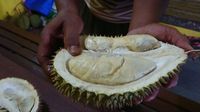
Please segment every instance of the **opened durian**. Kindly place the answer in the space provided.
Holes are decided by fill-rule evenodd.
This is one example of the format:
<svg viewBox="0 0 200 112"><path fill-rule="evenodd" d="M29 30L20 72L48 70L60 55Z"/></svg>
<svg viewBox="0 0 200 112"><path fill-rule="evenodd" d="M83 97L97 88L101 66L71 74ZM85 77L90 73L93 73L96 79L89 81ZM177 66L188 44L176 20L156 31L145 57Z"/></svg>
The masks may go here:
<svg viewBox="0 0 200 112"><path fill-rule="evenodd" d="M142 99L151 94L153 90L162 86L162 84L166 84L173 76L177 70L177 67L181 64L186 60L187 56L183 49L160 41L149 35L129 35L127 36L114 38L110 38L99 36L98 37L92 36L87 36L85 40L85 45L86 50L83 51L81 55L75 57L69 54L67 50L63 49L57 52L56 56L53 60L52 72L51 77L53 83L61 93L67 96L73 97L75 101L83 102L87 104L91 104L100 107L113 109L116 108L120 108L124 106L130 106L134 105L134 99Z"/></svg>
<svg viewBox="0 0 200 112"><path fill-rule="evenodd" d="M26 81L22 79L16 78L8 78L0 80L0 112L37 112L37 111L39 107L39 98L37 92L33 87L31 84Z"/></svg>

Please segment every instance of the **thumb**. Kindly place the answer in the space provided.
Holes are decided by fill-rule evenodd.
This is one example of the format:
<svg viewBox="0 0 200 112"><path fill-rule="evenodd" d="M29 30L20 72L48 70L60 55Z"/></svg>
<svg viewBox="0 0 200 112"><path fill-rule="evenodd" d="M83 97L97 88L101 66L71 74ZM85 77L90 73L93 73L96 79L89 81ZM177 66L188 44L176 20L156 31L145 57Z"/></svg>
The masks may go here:
<svg viewBox="0 0 200 112"><path fill-rule="evenodd" d="M128 32L127 35L140 34L142 33L143 34L147 32L142 28L137 28L139 29L135 29Z"/></svg>
<svg viewBox="0 0 200 112"><path fill-rule="evenodd" d="M80 34L81 33L77 32L78 31L72 28L66 27L64 29L64 47L68 50L71 55L75 56L81 54L82 48L81 50L80 43Z"/></svg>
<svg viewBox="0 0 200 112"><path fill-rule="evenodd" d="M186 40L186 37L180 37L178 41L177 39L176 45L182 48L186 51L194 50L193 49L191 45L190 45L188 40Z"/></svg>
<svg viewBox="0 0 200 112"><path fill-rule="evenodd" d="M170 30L168 27L168 33L167 31L168 36L167 34L167 40L171 43L177 46L182 48L186 51L192 50L193 49L189 42L189 41L185 35L181 34L178 30L170 28Z"/></svg>

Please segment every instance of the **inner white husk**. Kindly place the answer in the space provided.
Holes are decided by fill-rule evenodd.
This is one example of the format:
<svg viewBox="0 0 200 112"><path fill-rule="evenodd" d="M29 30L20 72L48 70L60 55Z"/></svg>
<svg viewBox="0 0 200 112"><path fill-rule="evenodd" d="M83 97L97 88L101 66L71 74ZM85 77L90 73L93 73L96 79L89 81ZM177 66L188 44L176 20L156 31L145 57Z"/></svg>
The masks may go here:
<svg viewBox="0 0 200 112"><path fill-rule="evenodd" d="M151 50L144 52L131 52L124 48L118 49L112 52L115 53L124 54L134 56L138 56L152 61L157 64L156 65L156 69L148 74L137 80L132 82L119 85L112 86L110 85L96 84L87 82L80 79L76 77L69 72L67 68L66 63L72 56L67 52L68 51L63 49L56 54L58 55L55 56L53 65L56 70L57 73L68 83L72 85L81 89L85 90L99 94L103 94L110 95L117 93L118 94L122 94L126 92L133 92L148 86L148 85L153 84L158 81L161 77L166 76L169 72L173 72L174 68L175 70L179 64L183 63L187 56L183 49L177 47L166 43L160 42L161 46L162 47L152 50ZM85 52L94 52L92 51L82 51Z"/></svg>
<svg viewBox="0 0 200 112"><path fill-rule="evenodd" d="M8 78L0 80L0 107L3 108L4 108L10 112L37 112L37 111L39 107L39 98L37 92L33 87L31 84L24 80L17 78Z"/></svg>

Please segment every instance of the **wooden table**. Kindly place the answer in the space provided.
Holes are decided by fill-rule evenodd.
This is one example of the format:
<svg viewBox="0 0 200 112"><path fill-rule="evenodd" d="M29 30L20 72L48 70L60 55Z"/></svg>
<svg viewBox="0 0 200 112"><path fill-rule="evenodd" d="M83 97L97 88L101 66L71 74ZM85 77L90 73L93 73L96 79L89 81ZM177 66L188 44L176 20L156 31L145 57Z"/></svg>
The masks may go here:
<svg viewBox="0 0 200 112"><path fill-rule="evenodd" d="M43 72L36 58L37 47L40 40L39 36L19 29L11 25L0 22L0 79L8 77L18 77L27 80L34 85L38 92L43 106L41 110L43 112L96 112L101 110L93 108L89 106L85 106L81 104L72 102L71 99L64 96L57 92L57 91L52 85L49 81L47 77ZM184 97L182 97L162 88L160 92L156 99L150 102L141 104L131 108L127 108L123 109L123 112L200 112L200 104L199 104Z"/></svg>

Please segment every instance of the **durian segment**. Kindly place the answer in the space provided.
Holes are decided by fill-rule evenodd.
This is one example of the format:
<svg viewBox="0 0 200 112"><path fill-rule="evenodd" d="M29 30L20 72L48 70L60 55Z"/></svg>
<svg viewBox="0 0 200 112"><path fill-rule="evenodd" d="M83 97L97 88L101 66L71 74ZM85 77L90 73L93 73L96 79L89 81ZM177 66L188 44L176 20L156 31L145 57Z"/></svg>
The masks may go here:
<svg viewBox="0 0 200 112"><path fill-rule="evenodd" d="M133 93L145 87L148 87L149 85L159 81L159 79L166 76L167 77L169 72L170 73L174 71L174 69L177 69L178 65L184 63L184 59L185 61L187 59L187 55L184 51L184 50L175 46L163 43L161 43L161 47L157 49L148 51L146 52L126 52L125 55L136 56L144 58L152 61L157 64L156 65L156 69L151 72L150 73L135 81L133 81L129 83L118 85L112 86L108 85L96 84L85 81L78 78L71 74L67 67L66 62L72 57L68 52L67 50L63 49L58 52L54 59L53 64L54 70L57 74L58 75L62 77L64 81L65 81L71 85L75 88L80 88L81 90L85 90L96 93L97 94L104 94L109 96L113 94L122 94L127 92L131 92Z"/></svg>
<svg viewBox="0 0 200 112"><path fill-rule="evenodd" d="M31 84L25 80L17 78L8 78L0 80L0 107L4 108L10 112L37 112L37 111L39 107L39 98L37 92Z"/></svg>
<svg viewBox="0 0 200 112"><path fill-rule="evenodd" d="M110 38L103 36L95 37L97 36L88 36L85 40L85 45L86 49L96 51L108 51L123 48L129 49L130 51L137 52L142 52L158 48L160 47L160 45L159 41L152 36L151 35L143 34L137 35L129 35L122 37L124 38L120 37Z"/></svg>
<svg viewBox="0 0 200 112"><path fill-rule="evenodd" d="M152 62L155 64L156 68L152 71L139 78L136 80L126 83L115 85L109 85L93 83L83 80L72 74L72 71L69 70L69 62L72 64L71 69L74 69L74 73L81 74L90 71L86 69L80 70L82 68L79 66L87 66L85 65L91 66L93 62L88 63L84 60L79 59L71 60L71 63L69 60L74 58L64 49L60 50L56 55L53 60L51 78L54 85L62 94L72 97L76 101L82 101L87 104L91 104L100 107L113 109L116 108L120 108L124 106L131 106L135 104L134 101L138 100L142 101L145 96L151 95L152 92L160 87L164 84L167 84L169 80L173 79L174 75L178 72L178 67L186 61L187 57L187 53L185 53L183 49L169 44L158 41L158 45L153 41L149 42L152 39L145 39L146 42L140 42L143 43L153 43L151 44L140 44L141 46L136 50L132 50L125 45L119 48L123 44L129 44L127 43L122 43L113 45L118 47L112 47L113 43L112 42L116 43L116 41L110 41L106 43L109 39L105 38L100 39L100 37L94 37L99 39L98 44L93 44L91 40L90 45L84 45L89 46L89 50L83 51L83 55L90 53L89 55L94 56L92 59L96 57L103 56L110 56L116 58L117 56L128 57L132 57L136 58L141 61L141 59L148 60L147 63ZM146 45L149 50L143 51L144 48L141 47ZM143 52L134 52L141 48ZM90 60L90 58L83 57L88 60ZM150 46L160 46L158 47L152 47ZM90 49L91 46L95 48ZM140 36L138 34L138 40ZM144 66L138 66L142 68ZM135 49L137 47L132 47ZM85 40L87 41L87 37ZM135 69L139 70L138 68ZM118 59L121 60L121 58Z"/></svg>
<svg viewBox="0 0 200 112"><path fill-rule="evenodd" d="M77 77L82 80L89 82L98 84L111 85L118 85L127 83L138 80L140 78L141 78L152 71L156 68L156 64L154 62L144 58L136 56L122 55L107 54L90 52L84 52L80 55L75 57L70 58L67 62L68 69L72 75L76 76Z"/></svg>

